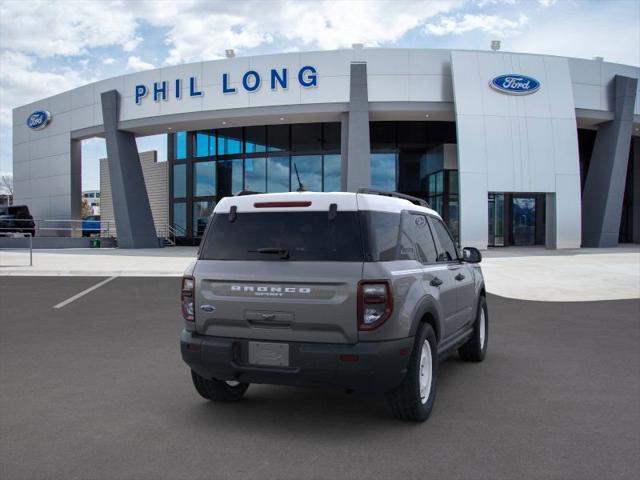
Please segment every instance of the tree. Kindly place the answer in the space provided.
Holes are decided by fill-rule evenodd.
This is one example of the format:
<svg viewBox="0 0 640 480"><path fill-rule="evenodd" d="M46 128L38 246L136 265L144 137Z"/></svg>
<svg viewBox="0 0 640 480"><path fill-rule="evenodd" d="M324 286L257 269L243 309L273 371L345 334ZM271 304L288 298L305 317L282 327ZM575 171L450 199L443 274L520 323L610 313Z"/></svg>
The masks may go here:
<svg viewBox="0 0 640 480"><path fill-rule="evenodd" d="M83 199L82 201L81 214L81 218L85 218L88 216L93 214L93 212L92 207L91 207L86 199Z"/></svg>
<svg viewBox="0 0 640 480"><path fill-rule="evenodd" d="M0 189L0 193L4 193L8 195L13 196L14 192L13 180L13 176L6 174L8 175L3 174L0 178Z"/></svg>

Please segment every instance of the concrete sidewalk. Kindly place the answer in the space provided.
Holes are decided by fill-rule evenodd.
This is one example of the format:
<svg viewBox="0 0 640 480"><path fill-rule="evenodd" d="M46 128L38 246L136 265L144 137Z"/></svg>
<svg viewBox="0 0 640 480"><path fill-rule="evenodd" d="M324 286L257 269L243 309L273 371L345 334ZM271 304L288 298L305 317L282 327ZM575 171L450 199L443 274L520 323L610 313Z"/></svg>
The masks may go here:
<svg viewBox="0 0 640 480"><path fill-rule="evenodd" d="M526 300L551 301L587 301L629 299L640 298L640 245L626 245L615 248L599 249L550 250L535 247L491 249L483 253L482 269L485 277L488 291L505 297Z"/></svg>
<svg viewBox="0 0 640 480"><path fill-rule="evenodd" d="M77 249L33 250L33 266L29 266L29 252L24 250L0 251L0 275L25 276L182 276L183 272L196 257L197 247L169 247L160 249L138 249L134 250L116 249Z"/></svg>
<svg viewBox="0 0 640 480"><path fill-rule="evenodd" d="M640 298L640 244L608 249L548 250L533 247L492 249L485 252L482 265L488 292L510 298L545 301L589 301ZM193 247L173 247L161 249L135 250L103 249L33 250L33 266L28 266L29 256L25 251L0 251L0 276L154 276L180 276L196 256L197 249Z"/></svg>

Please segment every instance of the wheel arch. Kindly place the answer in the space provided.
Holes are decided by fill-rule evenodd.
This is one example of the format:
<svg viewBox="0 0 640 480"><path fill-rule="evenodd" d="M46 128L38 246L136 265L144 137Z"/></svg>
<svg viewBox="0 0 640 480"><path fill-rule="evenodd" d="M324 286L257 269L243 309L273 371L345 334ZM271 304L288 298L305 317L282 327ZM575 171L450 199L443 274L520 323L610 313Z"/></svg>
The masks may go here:
<svg viewBox="0 0 640 480"><path fill-rule="evenodd" d="M442 337L442 327L439 312L435 300L429 297L427 297L419 306L414 317L414 321L411 327L410 336L415 336L419 325L423 323L429 324L433 329L436 336L436 339L439 343Z"/></svg>

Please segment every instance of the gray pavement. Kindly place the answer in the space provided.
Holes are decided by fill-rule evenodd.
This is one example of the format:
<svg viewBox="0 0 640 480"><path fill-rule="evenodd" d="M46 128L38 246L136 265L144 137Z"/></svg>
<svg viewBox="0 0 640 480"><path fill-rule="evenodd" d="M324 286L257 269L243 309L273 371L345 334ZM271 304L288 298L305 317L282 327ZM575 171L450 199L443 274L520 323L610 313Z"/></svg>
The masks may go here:
<svg viewBox="0 0 640 480"><path fill-rule="evenodd" d="M387 418L380 398L324 391L253 385L242 402L231 405L210 404L196 395L179 353L178 278L118 278L58 310L51 307L102 280L96 277L0 278L0 479L191 479L234 478L279 479L385 478L540 479L638 478L640 471L640 300L561 303L520 301L491 296L488 300L492 325L488 357L483 364L466 364L453 357L441 364L436 407L428 423L417 425Z"/></svg>

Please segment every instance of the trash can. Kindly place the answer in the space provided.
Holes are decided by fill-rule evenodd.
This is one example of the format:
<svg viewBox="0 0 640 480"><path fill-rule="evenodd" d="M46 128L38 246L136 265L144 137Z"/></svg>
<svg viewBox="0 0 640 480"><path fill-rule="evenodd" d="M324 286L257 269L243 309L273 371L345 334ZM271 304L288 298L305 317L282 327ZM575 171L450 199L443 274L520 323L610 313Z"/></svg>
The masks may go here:
<svg viewBox="0 0 640 480"><path fill-rule="evenodd" d="M100 238L91 238L90 241L90 248L100 248L101 244L100 242Z"/></svg>

